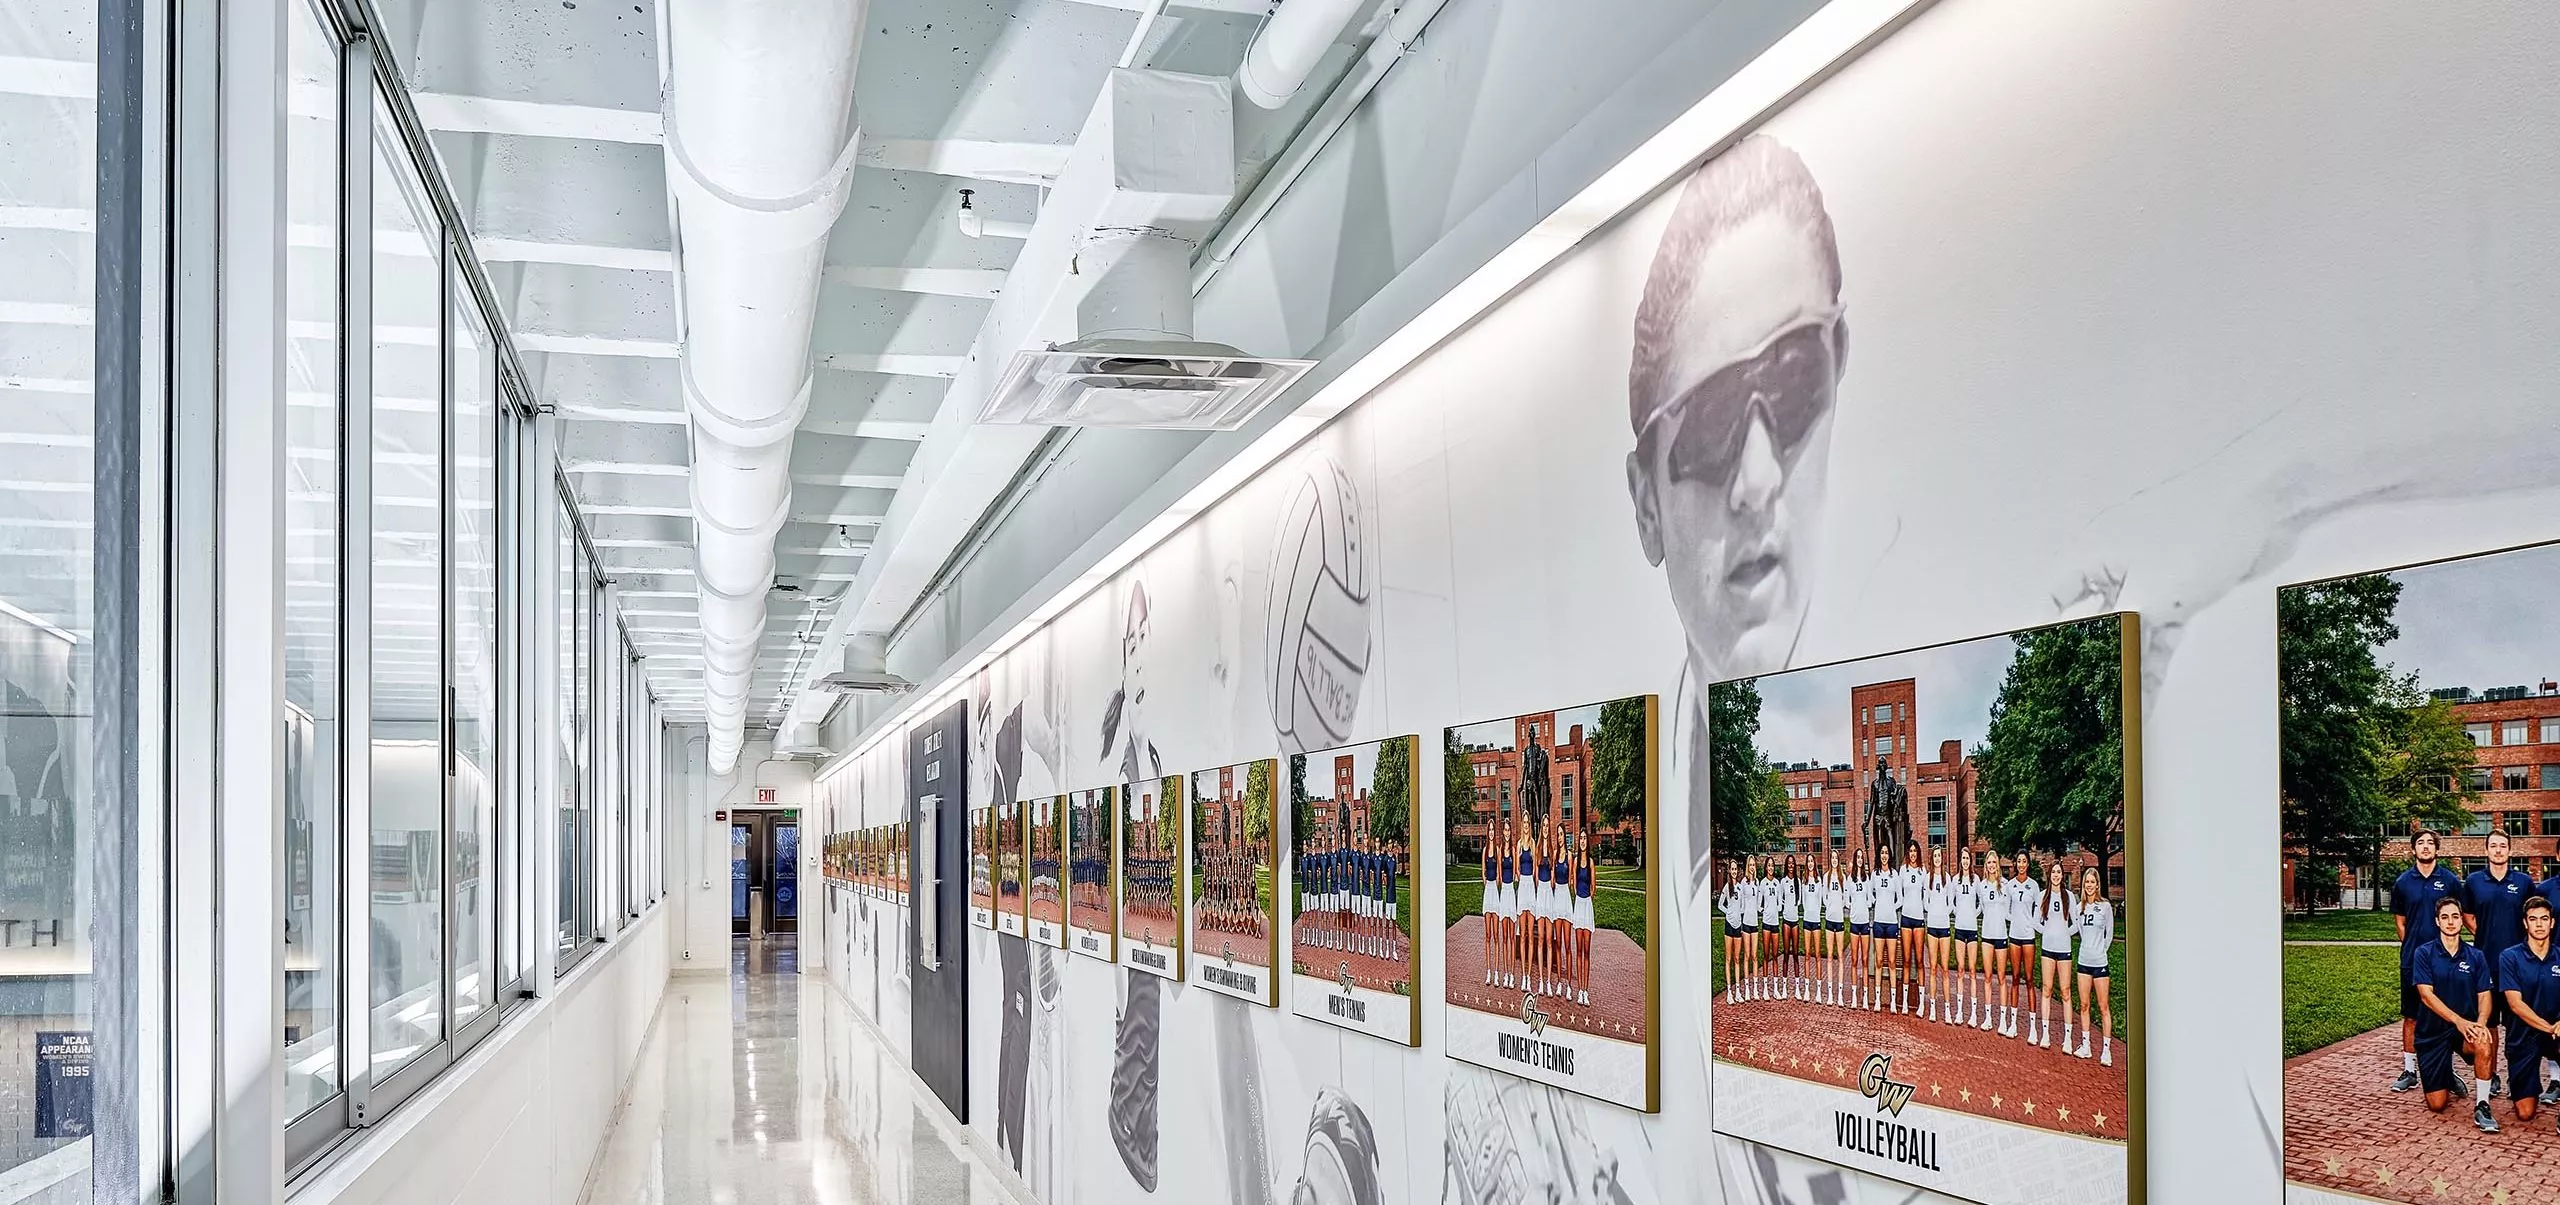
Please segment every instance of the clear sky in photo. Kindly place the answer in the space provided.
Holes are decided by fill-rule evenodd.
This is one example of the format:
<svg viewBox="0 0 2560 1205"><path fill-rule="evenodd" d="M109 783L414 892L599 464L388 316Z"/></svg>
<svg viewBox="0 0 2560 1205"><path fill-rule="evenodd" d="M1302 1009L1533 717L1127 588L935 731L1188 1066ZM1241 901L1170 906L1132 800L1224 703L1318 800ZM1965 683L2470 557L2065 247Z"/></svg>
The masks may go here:
<svg viewBox="0 0 2560 1205"><path fill-rule="evenodd" d="M2476 691L2502 686L2537 688L2545 679L2560 679L2560 545L2548 545L2393 572L2402 587L2395 618L2402 635L2378 649L2378 655L2399 671L2416 671L2421 688L2469 687Z"/></svg>
<svg viewBox="0 0 2560 1205"><path fill-rule="evenodd" d="M1762 704L1758 748L1775 763L1813 761L1826 766L1855 762L1850 696L1853 687L1910 678L1915 680L1916 731L1921 760L1935 760L1939 742L1955 738L1969 750L1986 736L1992 704L2015 647L2010 638L2004 635L1758 678Z"/></svg>

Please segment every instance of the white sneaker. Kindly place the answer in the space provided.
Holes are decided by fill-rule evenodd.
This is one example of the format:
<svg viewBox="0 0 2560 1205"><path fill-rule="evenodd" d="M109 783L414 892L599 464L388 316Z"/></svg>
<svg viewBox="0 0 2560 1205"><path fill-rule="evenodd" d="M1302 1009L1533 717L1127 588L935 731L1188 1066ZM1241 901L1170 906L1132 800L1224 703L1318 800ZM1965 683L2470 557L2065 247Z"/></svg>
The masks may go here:
<svg viewBox="0 0 2560 1205"><path fill-rule="evenodd" d="M2087 1059L2091 1057L2091 1049L2087 1034L2084 1028L2079 1044L2073 1052L2076 1058Z"/></svg>
<svg viewBox="0 0 2560 1205"><path fill-rule="evenodd" d="M2112 1042L2110 1037L2102 1042L2099 1061L2102 1066L2112 1067Z"/></svg>

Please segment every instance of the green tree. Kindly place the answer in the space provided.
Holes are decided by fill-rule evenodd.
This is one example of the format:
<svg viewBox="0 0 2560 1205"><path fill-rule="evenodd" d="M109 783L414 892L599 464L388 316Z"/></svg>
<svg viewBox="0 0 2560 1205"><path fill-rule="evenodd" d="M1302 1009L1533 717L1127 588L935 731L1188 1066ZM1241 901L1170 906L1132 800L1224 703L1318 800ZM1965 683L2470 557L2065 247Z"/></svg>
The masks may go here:
<svg viewBox="0 0 2560 1205"><path fill-rule="evenodd" d="M1761 851L1783 836L1788 815L1783 780L1771 762L1756 747L1762 702L1754 678L1713 685L1709 691L1710 778L1712 837L1717 850L1737 853Z"/></svg>
<svg viewBox="0 0 2560 1205"><path fill-rule="evenodd" d="M2013 637L2014 653L1993 706L1987 739L1972 752L1978 768L1978 820L1981 835L1998 848L2060 850L2073 842L2105 859L2120 848L2123 822L2123 729L2121 622L2113 616L2036 630Z"/></svg>
<svg viewBox="0 0 2560 1205"><path fill-rule="evenodd" d="M1315 827L1315 814L1312 799L1307 790L1305 780L1309 760L1306 754L1300 754L1289 757L1289 787L1292 824L1291 845L1293 849L1303 849Z"/></svg>
<svg viewBox="0 0 2560 1205"><path fill-rule="evenodd" d="M2284 589L2278 596L2280 772L2284 837L2310 864L2331 866L2372 859L2384 834L2406 831L2413 822L2458 825L2469 821L2468 803L2476 796L2467 778L2476 754L2447 702L2425 696L2412 675L2395 675L2376 653L2400 634L2394 617L2402 586L2392 577L2378 574Z"/></svg>
<svg viewBox="0 0 2560 1205"><path fill-rule="evenodd" d="M1248 771L1245 798L1245 835L1248 841L1259 843L1267 841L1271 833L1273 796L1271 761L1258 760L1251 763ZM1293 776L1293 790L1300 789Z"/></svg>
<svg viewBox="0 0 2560 1205"><path fill-rule="evenodd" d="M1176 802L1185 793L1188 783L1179 775L1166 777L1160 780L1158 798L1163 804L1158 807L1155 820L1158 827L1158 836L1164 849L1173 849L1179 840L1180 807Z"/></svg>
<svg viewBox="0 0 2560 1205"><path fill-rule="evenodd" d="M1648 821L1646 813L1648 723L1646 699L1628 698L1602 704L1598 724L1591 738L1592 762L1588 777L1588 805L1602 826L1612 826L1631 819L1639 829ZM1637 864L1641 865L1642 841L1636 842Z"/></svg>
<svg viewBox="0 0 2560 1205"><path fill-rule="evenodd" d="M1452 866L1478 860L1482 852L1479 843L1468 843L1465 848L1457 834L1462 827L1475 824L1473 764L1467 750L1458 739L1456 728L1444 728L1443 768L1444 772L1444 853Z"/></svg>
<svg viewBox="0 0 2560 1205"><path fill-rule="evenodd" d="M1415 737L1396 737L1379 744L1377 762L1373 773L1370 799L1369 828L1371 837L1389 848L1402 849L1409 844L1414 784L1411 771Z"/></svg>

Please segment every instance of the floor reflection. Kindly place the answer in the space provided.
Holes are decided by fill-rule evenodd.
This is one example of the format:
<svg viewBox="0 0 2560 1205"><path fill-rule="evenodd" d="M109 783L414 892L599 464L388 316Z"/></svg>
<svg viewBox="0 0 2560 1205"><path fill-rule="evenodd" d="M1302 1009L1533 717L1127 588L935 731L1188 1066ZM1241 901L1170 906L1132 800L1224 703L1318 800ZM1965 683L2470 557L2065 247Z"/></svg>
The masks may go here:
<svg viewBox="0 0 2560 1205"><path fill-rule="evenodd" d="M623 1114L585 1199L598 1205L760 1205L805 1202L829 1205L1002 1205L1014 1201L984 1164L936 1123L939 1107L845 1000L816 974L800 975L796 948L787 936L734 943L728 984L705 978L676 978L634 1078Z"/></svg>

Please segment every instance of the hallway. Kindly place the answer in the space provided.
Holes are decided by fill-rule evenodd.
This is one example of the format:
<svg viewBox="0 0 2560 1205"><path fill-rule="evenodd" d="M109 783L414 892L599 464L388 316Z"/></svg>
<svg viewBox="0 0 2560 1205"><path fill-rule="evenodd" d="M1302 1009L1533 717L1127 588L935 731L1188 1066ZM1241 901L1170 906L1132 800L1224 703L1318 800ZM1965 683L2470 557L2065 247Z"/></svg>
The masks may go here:
<svg viewBox="0 0 2560 1205"><path fill-rule="evenodd" d="M800 975L796 947L788 936L733 943L727 982L707 976L675 977L584 1200L595 1205L1006 1205L1016 1201L993 1172L957 1139L949 1121L873 1031L820 975Z"/></svg>

